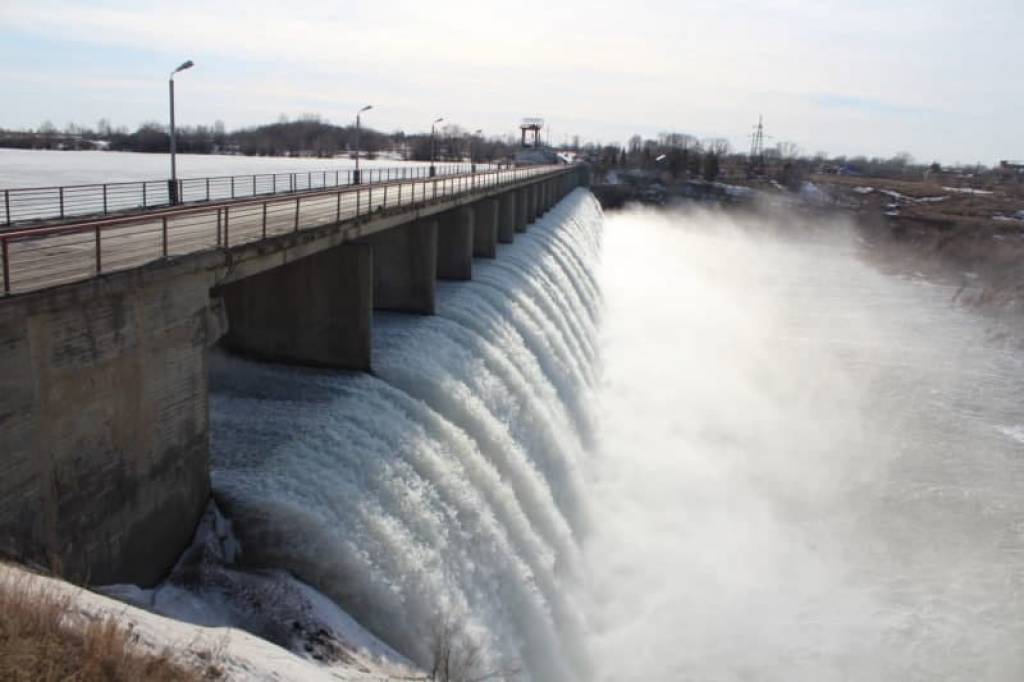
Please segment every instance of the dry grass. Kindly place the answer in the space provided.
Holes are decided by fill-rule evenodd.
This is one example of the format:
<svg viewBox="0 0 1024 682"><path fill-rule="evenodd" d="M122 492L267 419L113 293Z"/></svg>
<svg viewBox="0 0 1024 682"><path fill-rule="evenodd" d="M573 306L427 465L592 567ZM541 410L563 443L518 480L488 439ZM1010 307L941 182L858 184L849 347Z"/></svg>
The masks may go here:
<svg viewBox="0 0 1024 682"><path fill-rule="evenodd" d="M864 177L830 176L813 176L812 180L820 185L838 190L861 204L863 208L874 210L893 201L885 195L875 194L865 196L852 193L854 187L865 186L897 192L905 196L917 199L943 196L947 198L941 202L900 205L903 216L941 221L972 227L990 226L1005 230L1021 229L1018 224L992 222L992 216L996 214L1011 214L1024 209L1024 185L1017 183L989 184L982 188L992 194L972 195L948 191L947 186L957 186L939 182L898 180Z"/></svg>
<svg viewBox="0 0 1024 682"><path fill-rule="evenodd" d="M0 680L23 682L79 681L132 682L143 680L161 682L175 680L193 681L217 679L223 676L214 664L199 672L175 660L170 652L154 653L139 645L137 636L130 627L124 627L110 616L95 619L76 608L74 596L40 586L27 575L0 565Z"/></svg>

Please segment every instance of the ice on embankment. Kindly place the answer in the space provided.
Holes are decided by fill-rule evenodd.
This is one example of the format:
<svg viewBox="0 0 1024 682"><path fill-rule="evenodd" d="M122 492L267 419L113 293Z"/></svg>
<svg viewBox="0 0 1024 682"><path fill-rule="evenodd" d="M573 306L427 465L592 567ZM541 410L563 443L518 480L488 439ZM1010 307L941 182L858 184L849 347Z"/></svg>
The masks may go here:
<svg viewBox="0 0 1024 682"><path fill-rule="evenodd" d="M363 628L325 596L281 570L247 570L235 564L242 549L228 522L211 502L190 546L165 581L150 590L131 585L111 585L99 589L106 595L131 605L126 607L99 595L91 595L104 610L117 616L124 628L132 625L142 613L142 625L153 623L151 630L138 630L156 650L180 652L186 664L206 651L214 651L227 675L238 679L381 680L406 679L417 672L411 664Z"/></svg>

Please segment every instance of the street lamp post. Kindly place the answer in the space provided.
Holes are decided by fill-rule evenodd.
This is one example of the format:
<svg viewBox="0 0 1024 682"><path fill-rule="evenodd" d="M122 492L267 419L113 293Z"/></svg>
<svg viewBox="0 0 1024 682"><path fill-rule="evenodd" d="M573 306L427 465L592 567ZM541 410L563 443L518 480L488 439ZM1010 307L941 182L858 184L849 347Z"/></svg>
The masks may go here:
<svg viewBox="0 0 1024 682"><path fill-rule="evenodd" d="M176 172L176 144L175 121L174 88L174 75L179 72L191 68L194 64L192 60L187 60L170 73L169 84L170 119L169 134L170 155L171 163L171 176L168 187L169 204L178 204L180 199L179 195Z"/></svg>
<svg viewBox="0 0 1024 682"><path fill-rule="evenodd" d="M366 105L357 112L356 121L355 152L355 169L353 179L353 184L360 184L361 179L359 165L360 143L360 136L361 114L373 108L372 105Z"/></svg>
<svg viewBox="0 0 1024 682"><path fill-rule="evenodd" d="M432 122L431 131L431 163L429 169L430 178L436 175L435 161L436 151L436 129L435 131L436 124L443 121L443 117L439 117Z"/></svg>
<svg viewBox="0 0 1024 682"><path fill-rule="evenodd" d="M474 133L470 140L470 152L471 172L476 172L476 164L474 150L474 143L477 138L482 134L482 129L477 129Z"/></svg>

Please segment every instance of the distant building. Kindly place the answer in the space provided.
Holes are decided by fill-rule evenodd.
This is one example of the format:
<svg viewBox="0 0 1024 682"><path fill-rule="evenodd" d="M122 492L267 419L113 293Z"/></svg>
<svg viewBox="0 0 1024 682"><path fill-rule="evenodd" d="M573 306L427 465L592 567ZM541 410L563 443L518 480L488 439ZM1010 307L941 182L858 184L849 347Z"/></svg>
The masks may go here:
<svg viewBox="0 0 1024 682"><path fill-rule="evenodd" d="M1014 177L1018 179L1024 178L1024 161L1012 161L1004 160L1000 162L999 170L1000 174L1003 178Z"/></svg>
<svg viewBox="0 0 1024 682"><path fill-rule="evenodd" d="M553 149L541 147L540 148L530 147L525 148L521 148L516 151L514 160L517 165L540 165L564 163Z"/></svg>

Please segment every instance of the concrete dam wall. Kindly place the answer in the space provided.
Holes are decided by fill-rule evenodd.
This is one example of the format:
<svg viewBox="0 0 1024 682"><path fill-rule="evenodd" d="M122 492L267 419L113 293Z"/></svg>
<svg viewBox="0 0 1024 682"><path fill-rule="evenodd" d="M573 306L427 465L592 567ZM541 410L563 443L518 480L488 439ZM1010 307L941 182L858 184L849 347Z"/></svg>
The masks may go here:
<svg viewBox="0 0 1024 682"><path fill-rule="evenodd" d="M80 582L153 584L164 576L188 544L209 496L208 348L219 342L233 352L269 361L361 371L371 370L373 309L432 315L436 279L471 279L473 257L495 258L496 244L508 242L586 177L575 167L513 185L446 199L412 209L374 212L359 219L299 231L219 251L205 251L75 283L0 300L0 553Z"/></svg>

